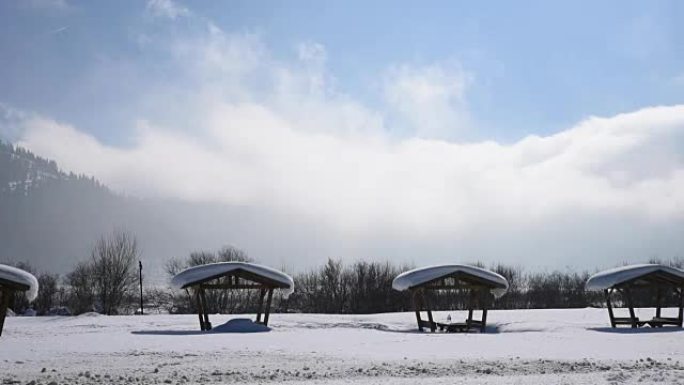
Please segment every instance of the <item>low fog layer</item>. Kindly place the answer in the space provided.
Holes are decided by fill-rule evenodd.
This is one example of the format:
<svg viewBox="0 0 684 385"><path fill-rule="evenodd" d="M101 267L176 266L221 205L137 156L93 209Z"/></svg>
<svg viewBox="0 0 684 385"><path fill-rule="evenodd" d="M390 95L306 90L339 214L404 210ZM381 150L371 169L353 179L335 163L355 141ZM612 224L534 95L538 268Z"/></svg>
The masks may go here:
<svg viewBox="0 0 684 385"><path fill-rule="evenodd" d="M296 133L299 140L333 143L335 150L319 151L327 145L319 143L301 148L297 139L286 146L260 145L260 135L253 137L253 147L230 147L235 141L218 141L203 146L181 136L175 141L162 131L147 131L148 138L127 149L110 148L69 126L41 119L28 121L21 145L59 160L68 169L95 175L117 190L146 197L142 200L128 198L124 212L103 211L110 218L98 218L98 209L93 207L94 221L104 221L111 227L125 228L137 234L145 253L159 261L197 249L215 249L224 244L237 245L259 261L300 270L331 257L403 260L418 263L483 261L556 267L571 266L585 268L609 266L626 261L642 261L651 257L671 258L680 255L684 184L679 148L684 121L683 107L649 109L608 119L593 118L569 130L547 138L528 138L509 145L490 143L461 144L434 140L410 139L394 143L368 143L327 135Z"/></svg>

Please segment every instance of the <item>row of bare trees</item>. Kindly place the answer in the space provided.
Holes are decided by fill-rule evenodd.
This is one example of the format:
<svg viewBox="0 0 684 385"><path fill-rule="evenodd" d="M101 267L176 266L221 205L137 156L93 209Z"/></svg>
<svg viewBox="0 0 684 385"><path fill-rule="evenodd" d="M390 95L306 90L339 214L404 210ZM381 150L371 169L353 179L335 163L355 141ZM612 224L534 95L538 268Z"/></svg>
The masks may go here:
<svg viewBox="0 0 684 385"><path fill-rule="evenodd" d="M36 274L39 282L39 295L32 305L37 314L77 314L92 311L108 314L130 314L138 308L137 275L136 262L140 255L134 236L124 232L118 232L97 241L92 250L90 258L79 263L62 279L57 275L48 273ZM329 259L325 264L315 269L294 275L296 291L287 299L276 293L274 300L274 312L343 313L361 314L412 310L412 304L407 293L391 289L392 279L402 272L411 269L411 265L397 265L390 262L375 262L359 261L345 265L341 260ZM510 287L506 294L493 300L492 307L498 309L556 308L578 308L590 306L603 306L603 297L599 294L584 291L584 286L590 274L586 271L527 272L519 267L498 264L488 267L508 279ZM250 313L255 311L257 293L249 290L209 290L207 294L207 304L211 313ZM164 287L146 287L145 300L147 309L172 313L193 313L196 306L189 293ZM238 261L253 262L243 250L228 246L214 252L201 251L191 253L188 257L169 260L164 267L169 278L188 267L217 262ZM430 300L435 310L460 309L465 307L468 299L465 292L436 292ZM11 309L22 312L30 306L22 295L16 295ZM645 292L635 294L635 301L647 304L654 299L655 293ZM684 259L666 261L650 260L654 263L663 263L678 267L684 266ZM26 264L17 264L21 268L33 272L33 268ZM674 303L677 299L671 295L664 300Z"/></svg>
<svg viewBox="0 0 684 385"><path fill-rule="evenodd" d="M392 281L398 274L411 268L411 266L400 266L387 262L382 263L360 261L345 266L341 261L331 259L319 269L295 276L296 292L283 304L290 310L305 312L341 313L369 313L403 311L412 310L411 300L407 292L397 292L391 288ZM601 304L601 298L584 290L584 285L589 276L589 272L536 272L528 273L519 268L498 264L490 268L507 278L510 288L504 296L493 300L492 307L499 309L552 308L576 308ZM431 304L436 309L464 309L468 300L467 293L456 291L444 291L431 294Z"/></svg>
<svg viewBox="0 0 684 385"><path fill-rule="evenodd" d="M281 312L340 313L356 314L405 311L413 310L409 293L396 291L391 288L392 280L400 273L413 267L408 265L396 265L389 262L375 262L359 261L345 265L341 260L329 259L325 264L316 269L294 275L296 291L288 298L275 296L275 310ZM526 272L521 268L499 264L488 267L507 278L510 288L501 298L492 299L492 307L496 309L566 308L578 308L604 305L604 299L601 293L588 292L583 288L590 275L589 271L577 272L554 271L550 272ZM213 313L245 313L254 311L256 293L245 291L215 291L209 301ZM175 260L168 264L167 271L171 276L185 267L210 262L237 260L251 261L246 255L232 248L227 248L215 254L206 252L194 253L185 261ZM431 293L431 304L435 310L465 309L468 300L467 293L456 291ZM174 293L164 289L171 301L158 301L168 312L194 312L194 303L187 293ZM650 291L635 294L635 301L646 306L652 305L656 294ZM649 262L682 266L682 260L660 261L653 260ZM672 297L668 302L675 304L676 298ZM619 306L621 300L618 296L615 300ZM474 263L482 267L486 267L480 263Z"/></svg>
<svg viewBox="0 0 684 385"><path fill-rule="evenodd" d="M37 276L39 287L38 296L33 304L29 304L22 293L16 293L10 306L16 313L23 313L30 308L39 315L50 314L77 314L94 311L110 315L131 312L135 307L135 288L138 281L135 264L139 256L137 242L133 236L124 232L116 232L110 236L99 239L94 246L89 259L76 264L73 270L65 276L61 284L59 275L48 273L37 274L32 266L19 262L18 267L33 273Z"/></svg>

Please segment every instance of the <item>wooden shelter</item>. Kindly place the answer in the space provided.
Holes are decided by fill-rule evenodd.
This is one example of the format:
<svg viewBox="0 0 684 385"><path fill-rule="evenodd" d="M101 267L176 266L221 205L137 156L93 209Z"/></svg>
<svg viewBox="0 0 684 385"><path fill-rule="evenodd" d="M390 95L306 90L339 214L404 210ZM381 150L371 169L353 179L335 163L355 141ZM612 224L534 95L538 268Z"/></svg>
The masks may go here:
<svg viewBox="0 0 684 385"><path fill-rule="evenodd" d="M486 331L487 313L493 295L498 296L503 295L508 288L508 281L502 276L489 270L467 265L441 265L416 269L402 273L395 278L392 285L395 290L402 291L406 290L411 291L419 332L428 327L433 333L437 330L449 332L466 332L474 329L482 332ZM440 290L453 291L457 290L467 292L468 298L468 316L464 322L444 323L435 322L427 293ZM483 313L480 319L474 318L474 313L478 308ZM421 314L424 310L427 314L427 320L423 320Z"/></svg>
<svg viewBox="0 0 684 385"><path fill-rule="evenodd" d="M0 335L1 337L7 312L10 304L10 300L13 296L15 292L26 292L27 298L31 301L36 298L38 289L38 283L35 277L31 274L23 270L10 266L0 264Z"/></svg>
<svg viewBox="0 0 684 385"><path fill-rule="evenodd" d="M267 326L268 324L273 294L274 289L284 289L287 295L293 292L294 286L292 278L282 272L257 264L242 262L221 262L192 267L183 271L175 276L172 281L172 285L178 288L192 291L196 300L201 331L207 331L213 329L208 317L208 310L205 291L211 289L229 290L236 289L252 289L260 292L258 309L255 322Z"/></svg>
<svg viewBox="0 0 684 385"><path fill-rule="evenodd" d="M666 325L672 325L682 327L684 316L684 271L669 266L654 264L642 264L640 265L633 265L607 270L596 274L590 277L586 284L586 289L592 291L603 291L604 293L611 325L614 329L619 325L627 325L636 328L646 325L653 327L662 327ZM656 293L654 306L656 315L650 320L641 320L635 314L633 298L636 290L654 289ZM663 298L668 290L673 291L678 303L678 317L666 317L662 315ZM621 293L629 312L629 317L617 317L610 297L616 292Z"/></svg>

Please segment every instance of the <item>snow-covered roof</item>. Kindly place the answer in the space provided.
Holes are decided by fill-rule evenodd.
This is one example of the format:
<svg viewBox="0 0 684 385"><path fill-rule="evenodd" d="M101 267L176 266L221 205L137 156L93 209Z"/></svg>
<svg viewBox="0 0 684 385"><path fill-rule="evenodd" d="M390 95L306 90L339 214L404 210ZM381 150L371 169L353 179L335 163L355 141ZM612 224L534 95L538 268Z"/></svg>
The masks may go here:
<svg viewBox="0 0 684 385"><path fill-rule="evenodd" d="M0 264L0 279L16 284L16 285L28 287L28 289L25 294L28 301L33 301L37 297L38 291L38 282L35 276L30 273L16 267Z"/></svg>
<svg viewBox="0 0 684 385"><path fill-rule="evenodd" d="M599 291L607 289L636 278L660 271L669 274L679 277L684 281L684 271L668 266L657 264L638 264L615 268L603 271L593 275L588 279L585 286L586 290L595 291Z"/></svg>
<svg viewBox="0 0 684 385"><path fill-rule="evenodd" d="M280 271L258 264L243 262L219 262L191 267L174 276L171 282L172 286L179 288L183 288L215 278L226 275L237 270L242 270L265 278L279 283L284 286L285 293L286 297L294 291L294 281L290 276Z"/></svg>
<svg viewBox="0 0 684 385"><path fill-rule="evenodd" d="M442 265L424 267L411 270L398 275L393 281L392 287L396 290L402 291L431 281L438 278L447 276L458 272L473 276L491 283L497 287L491 292L498 297L504 294L508 288L508 281L502 276L492 271L473 266L456 264Z"/></svg>

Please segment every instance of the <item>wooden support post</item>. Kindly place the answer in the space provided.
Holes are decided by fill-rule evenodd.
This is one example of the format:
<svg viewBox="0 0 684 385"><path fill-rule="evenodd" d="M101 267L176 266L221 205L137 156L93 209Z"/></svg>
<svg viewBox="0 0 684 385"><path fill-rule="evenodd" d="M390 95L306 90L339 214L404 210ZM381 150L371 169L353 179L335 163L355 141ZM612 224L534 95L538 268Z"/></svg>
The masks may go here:
<svg viewBox="0 0 684 385"><path fill-rule="evenodd" d="M422 299L427 312L428 318L430 325L431 332L435 332L436 330L436 325L433 319L432 311L431 310L430 303L426 297L425 294L425 290L423 289L422 288L421 293Z"/></svg>
<svg viewBox="0 0 684 385"><path fill-rule="evenodd" d="M268 293L266 307L264 315L264 323L263 321L264 326L267 326L268 324L272 299L274 289L272 288L273 287L269 288Z"/></svg>
<svg viewBox="0 0 684 385"><path fill-rule="evenodd" d="M2 335L2 331L4 326L4 323L9 305L10 296L11 292L9 289L4 288L0 288L0 336Z"/></svg>
<svg viewBox="0 0 684 385"><path fill-rule="evenodd" d="M467 329L470 329L472 324L473 318L474 309L475 303L474 305L476 293L475 289L470 289L470 293L468 301L468 317L466 321Z"/></svg>
<svg viewBox="0 0 684 385"><path fill-rule="evenodd" d="M200 287L200 291L202 304L204 320L204 326L207 331L212 329L212 326L209 320L208 315L208 308L204 288Z"/></svg>
<svg viewBox="0 0 684 385"><path fill-rule="evenodd" d="M660 285L657 286L656 301L656 312L655 317L657 318L661 318L661 305L662 289Z"/></svg>
<svg viewBox="0 0 684 385"><path fill-rule="evenodd" d="M610 295L612 290L606 289L604 292L606 300L607 306L608 311L610 319L611 327L614 328L616 327L616 323L615 323L613 310L611 302Z"/></svg>
<svg viewBox="0 0 684 385"><path fill-rule="evenodd" d="M264 298L266 294L266 290L263 288L261 289L260 290L260 296L257 314L256 319L256 323L260 323L261 321L261 316L263 309Z"/></svg>
<svg viewBox="0 0 684 385"><path fill-rule="evenodd" d="M484 307L482 317L481 333L483 333L486 331L486 327L487 315L488 309Z"/></svg>
<svg viewBox="0 0 684 385"><path fill-rule="evenodd" d="M684 315L684 287L680 287L680 295L679 308L678 319L679 327L683 327Z"/></svg>
<svg viewBox="0 0 684 385"><path fill-rule="evenodd" d="M624 293L626 297L630 315L632 328L638 328L638 324L634 309L630 291L627 287L624 291Z"/></svg>
<svg viewBox="0 0 684 385"><path fill-rule="evenodd" d="M196 287L195 291L195 295L197 304L197 308L199 319L200 327L201 331L204 331L205 329L203 315L202 301L200 295L200 289Z"/></svg>
<svg viewBox="0 0 684 385"><path fill-rule="evenodd" d="M415 313L417 321L418 327L418 329L421 333L423 330L422 325L422 321L420 311L421 311L420 304L420 299L418 294L418 290L412 290Z"/></svg>
<svg viewBox="0 0 684 385"><path fill-rule="evenodd" d="M482 322L480 330L481 333L484 333L486 330L487 313L488 309L488 298L485 296L489 293L484 291L483 296L479 297L483 300L481 301L482 309Z"/></svg>

